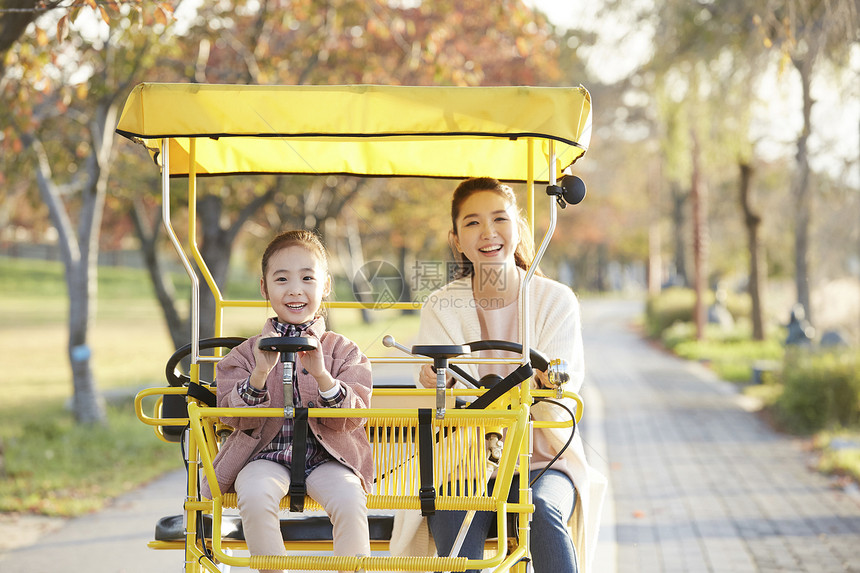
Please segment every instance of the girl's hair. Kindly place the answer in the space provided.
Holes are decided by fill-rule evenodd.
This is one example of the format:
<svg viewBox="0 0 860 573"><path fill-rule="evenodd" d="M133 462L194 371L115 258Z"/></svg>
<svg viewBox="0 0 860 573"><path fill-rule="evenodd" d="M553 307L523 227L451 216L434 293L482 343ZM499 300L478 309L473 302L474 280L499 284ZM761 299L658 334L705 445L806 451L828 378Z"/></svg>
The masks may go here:
<svg viewBox="0 0 860 573"><path fill-rule="evenodd" d="M268 245L263 254L261 264L263 277L265 278L268 268L269 260L274 253L288 247L295 246L300 246L306 249L316 256L325 272L328 273L328 257L327 252L319 236L314 231L301 229L283 232L274 238Z"/></svg>
<svg viewBox="0 0 860 573"><path fill-rule="evenodd" d="M457 236L457 222L463 203L474 193L485 191L495 192L506 200L514 207L517 227L519 232L519 240L514 253L515 264L526 271L534 256L534 244L528 222L517 207L517 198L512 188L491 177L475 177L462 181L455 190L452 198L451 212L453 235ZM451 244L456 263L454 271L454 279L472 276L474 272L474 265L460 252Z"/></svg>
<svg viewBox="0 0 860 573"><path fill-rule="evenodd" d="M283 249L294 246L298 246L304 248L316 257L327 276L328 272L328 257L327 252L320 238L314 231L301 229L283 232L270 241L263 254L261 263L263 282L264 286L270 259L273 254ZM320 307L320 313L325 313L325 306Z"/></svg>

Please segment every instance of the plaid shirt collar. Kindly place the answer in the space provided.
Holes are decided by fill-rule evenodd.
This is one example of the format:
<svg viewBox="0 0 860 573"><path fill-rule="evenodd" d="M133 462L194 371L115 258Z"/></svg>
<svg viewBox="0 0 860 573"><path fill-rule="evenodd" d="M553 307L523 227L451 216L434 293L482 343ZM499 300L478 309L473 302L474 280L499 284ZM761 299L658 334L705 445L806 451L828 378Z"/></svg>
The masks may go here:
<svg viewBox="0 0 860 573"><path fill-rule="evenodd" d="M268 445L250 459L266 459L280 463L286 467L292 467L292 443L294 431L294 420L286 417L280 431ZM309 334L317 338L325 331L325 323L323 317L316 317L312 320L300 325L295 325L279 322L275 316L271 320L277 333L282 336L301 336ZM321 445L312 431L307 436L305 471L306 476L316 467L332 458L328 451ZM248 379L239 391L246 403L252 406L262 403L268 397L268 389L258 390L252 387ZM326 399L319 395L319 405L326 407L337 407L344 400L345 394L341 385L338 395L330 399ZM294 400L297 405L302 403L297 383L294 387ZM294 370L294 382L296 381L298 372Z"/></svg>
<svg viewBox="0 0 860 573"><path fill-rule="evenodd" d="M309 335L318 338L325 330L325 320L320 316L316 316L310 321L297 325L280 322L277 317L272 317L270 320L277 333L281 336L294 337L307 336Z"/></svg>

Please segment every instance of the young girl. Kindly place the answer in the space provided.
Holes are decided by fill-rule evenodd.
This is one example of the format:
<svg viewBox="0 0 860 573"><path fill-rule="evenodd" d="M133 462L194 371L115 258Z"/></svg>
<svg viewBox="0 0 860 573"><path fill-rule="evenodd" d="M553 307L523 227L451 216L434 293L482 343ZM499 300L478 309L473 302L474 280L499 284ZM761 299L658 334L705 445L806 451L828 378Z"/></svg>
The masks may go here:
<svg viewBox="0 0 860 573"><path fill-rule="evenodd" d="M529 230L518 210L513 189L490 177L466 179L455 190L451 206L452 228L449 239L461 272L459 277L430 295L422 308L418 339L421 344L460 344L485 339L520 340L519 304L524 274L533 257ZM578 430L569 448L533 485L534 514L531 523L531 555L535 573L586 573L594 548L606 479L588 465ZM567 361L570 378L566 388L578 392L585 373L578 300L569 287L537 274L530 280L528 297L530 344L550 357ZM399 512L391 552L408 555L425 552L428 533L432 534L438 555L449 556L465 512L438 511L423 524L419 513ZM570 429L543 429L534 431L529 481L535 478L563 446L570 435ZM479 511L475 516L459 555L481 560L493 514ZM533 420L569 421L569 415L555 405L537 403L532 409ZM476 380L487 374L506 375L515 367L501 364L464 365ZM435 388L436 376L429 365L423 365L418 376L418 385ZM517 496L521 476L515 476L510 495ZM536 372L534 383L538 387L546 381L544 372ZM576 404L567 398L563 402L573 410ZM496 356L510 358L509 353L492 353Z"/></svg>
<svg viewBox="0 0 860 573"><path fill-rule="evenodd" d="M300 336L318 339L319 346L315 350L297 353L294 383L294 404L298 407L328 407L361 408L369 406L372 385L370 361L351 340L326 329L320 306L332 289L325 250L317 236L308 230L286 232L273 239L262 256L261 293L277 315L266 322L261 333L233 349L217 365L217 402L219 407L284 407L282 368L279 353L258 349L259 338L277 336ZM286 555L279 524L279 502L289 491L294 422L292 418L227 417L221 420L234 428L213 462L222 493L235 489L247 545L251 555ZM309 418L305 470L307 493L322 505L333 523L333 553L337 556L370 555L366 499L373 476L371 448L360 418ZM209 485L204 482L203 495L210 495Z"/></svg>

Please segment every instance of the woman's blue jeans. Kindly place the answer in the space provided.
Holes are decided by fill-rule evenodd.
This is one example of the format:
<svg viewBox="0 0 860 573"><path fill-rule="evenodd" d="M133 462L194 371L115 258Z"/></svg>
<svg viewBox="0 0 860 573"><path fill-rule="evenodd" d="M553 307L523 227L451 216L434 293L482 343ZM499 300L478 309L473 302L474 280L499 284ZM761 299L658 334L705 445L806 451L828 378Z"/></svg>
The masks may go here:
<svg viewBox="0 0 860 573"><path fill-rule="evenodd" d="M532 561L535 573L578 573L575 549L566 525L576 504L576 491L570 478L562 472L550 468L537 481L532 488L535 511L532 518L530 539ZM466 513L462 511L437 511L429 517L429 526L434 538L438 554L443 557L449 555ZM476 512L459 555L473 559L483 559L484 545L496 515L491 512ZM517 500L519 485L519 475L514 475L508 500L512 502ZM530 474L530 480L540 472L534 469ZM479 573L478 570L470 570L466 573Z"/></svg>

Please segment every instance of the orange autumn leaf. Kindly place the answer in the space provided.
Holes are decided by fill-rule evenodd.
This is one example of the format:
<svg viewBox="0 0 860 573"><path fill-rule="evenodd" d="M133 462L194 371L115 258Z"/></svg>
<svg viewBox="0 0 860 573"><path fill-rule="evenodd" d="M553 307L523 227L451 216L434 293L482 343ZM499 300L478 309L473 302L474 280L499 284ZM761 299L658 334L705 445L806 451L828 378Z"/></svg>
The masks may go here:
<svg viewBox="0 0 860 573"><path fill-rule="evenodd" d="M57 37L59 42L63 42L68 35L69 31L69 26L68 15L63 15L60 19L57 24Z"/></svg>
<svg viewBox="0 0 860 573"><path fill-rule="evenodd" d="M519 36L516 40L516 45L518 52L521 57L526 57L528 54L528 47L525 38Z"/></svg>

